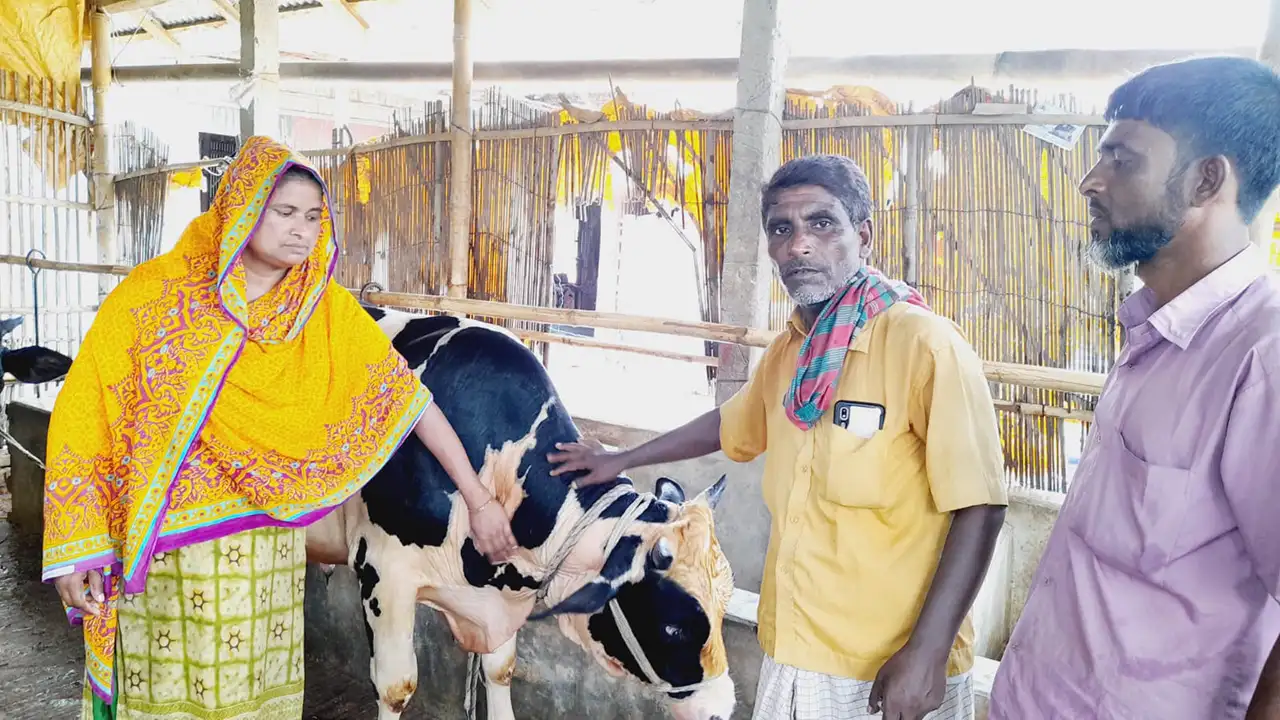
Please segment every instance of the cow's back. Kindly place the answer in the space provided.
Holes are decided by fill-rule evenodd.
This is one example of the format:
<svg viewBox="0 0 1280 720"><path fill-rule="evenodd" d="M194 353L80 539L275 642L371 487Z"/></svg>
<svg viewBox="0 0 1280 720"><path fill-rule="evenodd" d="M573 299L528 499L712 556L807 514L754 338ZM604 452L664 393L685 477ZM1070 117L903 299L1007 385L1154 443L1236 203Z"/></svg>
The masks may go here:
<svg viewBox="0 0 1280 720"><path fill-rule="evenodd" d="M556 443L579 438L578 431L559 401L549 377L536 355L503 329L491 325L448 316L422 317L367 309L391 337L393 345L433 394L433 400L454 427L474 468L483 467L487 453L535 432L533 446L522 457L516 476L525 479L525 496L512 518L512 529L521 547L538 548L551 533L558 511L568 495L568 478L552 478L546 456ZM456 486L433 455L412 435L361 492L371 521L406 545L439 547L446 542ZM474 548L463 547L463 555L475 555Z"/></svg>

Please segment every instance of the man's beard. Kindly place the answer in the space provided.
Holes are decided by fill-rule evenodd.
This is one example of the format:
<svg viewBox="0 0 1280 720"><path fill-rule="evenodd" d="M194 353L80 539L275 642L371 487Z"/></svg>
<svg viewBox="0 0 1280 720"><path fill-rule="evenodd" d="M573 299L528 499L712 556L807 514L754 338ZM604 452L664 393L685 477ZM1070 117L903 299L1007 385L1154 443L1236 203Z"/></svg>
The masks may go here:
<svg viewBox="0 0 1280 720"><path fill-rule="evenodd" d="M1179 173L1169 182L1161 208L1150 217L1128 227L1114 227L1107 238L1092 237L1087 249L1087 256L1096 265L1108 272L1116 272L1137 264L1149 262L1170 243L1181 228L1187 205L1177 190Z"/></svg>
<svg viewBox="0 0 1280 720"><path fill-rule="evenodd" d="M822 305L826 303L853 280L859 268L851 265L847 268L834 270L831 275L823 275L820 282L803 282L794 290L787 286L787 291L792 300L802 307L810 307ZM778 268L779 277L785 277L786 273L801 267L814 268L814 266L796 259L789 262Z"/></svg>

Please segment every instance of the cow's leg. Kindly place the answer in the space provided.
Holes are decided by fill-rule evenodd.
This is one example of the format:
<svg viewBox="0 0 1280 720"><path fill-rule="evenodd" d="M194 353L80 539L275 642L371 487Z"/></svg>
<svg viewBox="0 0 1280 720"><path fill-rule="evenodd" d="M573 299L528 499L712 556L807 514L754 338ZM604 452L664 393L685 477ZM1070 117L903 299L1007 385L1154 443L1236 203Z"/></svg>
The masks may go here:
<svg viewBox="0 0 1280 720"><path fill-rule="evenodd" d="M487 720L514 720L510 689L516 662L516 643L517 635L513 635L510 639L490 653L482 655L481 662L486 681Z"/></svg>
<svg viewBox="0 0 1280 720"><path fill-rule="evenodd" d="M358 541L353 567L360 581L362 602L371 656L370 674L378 696L379 709L378 720L396 720L404 710L416 689L418 676L414 643L414 625L417 600L417 588L390 572L379 573L375 558L366 556L366 538Z"/></svg>

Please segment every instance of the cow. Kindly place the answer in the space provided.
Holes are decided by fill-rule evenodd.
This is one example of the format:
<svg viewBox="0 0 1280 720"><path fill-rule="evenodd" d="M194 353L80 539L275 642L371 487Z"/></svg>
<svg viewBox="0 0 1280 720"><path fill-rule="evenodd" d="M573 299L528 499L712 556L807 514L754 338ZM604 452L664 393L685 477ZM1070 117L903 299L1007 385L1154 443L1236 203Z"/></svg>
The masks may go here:
<svg viewBox="0 0 1280 720"><path fill-rule="evenodd" d="M478 552L468 534L469 513L453 482L416 437L412 435L357 495L308 530L308 557L314 561L349 565L358 577L381 720L398 719L416 690L418 674L413 640L415 608L419 602L442 612L458 644L481 659L489 720L514 719L510 695L518 632L528 619L554 617L561 631L614 677L632 676L662 695L677 720L729 720L735 701L721 628L733 588L732 572L715 536L713 511L725 487L725 477L691 500L676 481L662 477L653 494L637 492L625 476L601 485L578 487L572 483L581 473L552 476L547 454L558 444L582 438L536 355L504 328L451 316L423 316L365 307L426 386L458 434L481 479L507 510L518 547L510 561L495 566ZM539 599L546 609L533 615Z"/></svg>
<svg viewBox="0 0 1280 720"><path fill-rule="evenodd" d="M68 356L53 350L39 346L28 346L10 350L4 347L2 340L23 323L23 318L20 316L0 321L0 389L3 388L5 375L11 375L18 383L41 384L55 381L65 376L70 368L72 361Z"/></svg>

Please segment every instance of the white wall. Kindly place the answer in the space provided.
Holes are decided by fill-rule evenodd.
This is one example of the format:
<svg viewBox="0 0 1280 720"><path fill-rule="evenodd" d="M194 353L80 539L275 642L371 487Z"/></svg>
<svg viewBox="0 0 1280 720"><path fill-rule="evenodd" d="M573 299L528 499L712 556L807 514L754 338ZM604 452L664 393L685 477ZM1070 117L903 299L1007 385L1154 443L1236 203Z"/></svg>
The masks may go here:
<svg viewBox="0 0 1280 720"><path fill-rule="evenodd" d="M1017 488L1010 489L1010 505L991 565L973 608L976 639L975 654L994 659L1000 658L1016 621L1025 605L1033 577L1064 499L1065 494Z"/></svg>

